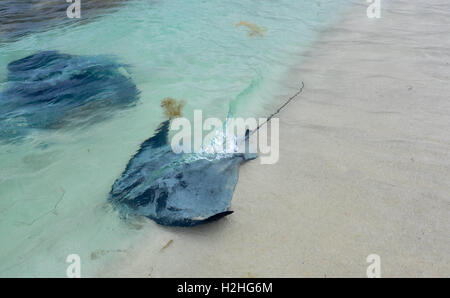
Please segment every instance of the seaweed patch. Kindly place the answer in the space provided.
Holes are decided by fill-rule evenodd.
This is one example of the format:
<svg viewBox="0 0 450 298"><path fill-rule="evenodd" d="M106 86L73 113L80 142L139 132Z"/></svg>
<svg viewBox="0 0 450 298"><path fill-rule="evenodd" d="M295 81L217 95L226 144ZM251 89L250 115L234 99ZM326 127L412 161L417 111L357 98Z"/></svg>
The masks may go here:
<svg viewBox="0 0 450 298"><path fill-rule="evenodd" d="M164 111L164 115L169 119L177 118L178 117L182 117L182 109L185 105L185 101L182 100L178 101L176 99L169 97L167 97L161 101L161 107L162 107Z"/></svg>
<svg viewBox="0 0 450 298"><path fill-rule="evenodd" d="M242 27L242 26L246 27L250 30L249 35L251 37L258 35L258 36L263 37L265 33L266 31L267 33L267 29L263 27L261 27L255 24L246 22L247 21L241 21L234 26L238 27Z"/></svg>

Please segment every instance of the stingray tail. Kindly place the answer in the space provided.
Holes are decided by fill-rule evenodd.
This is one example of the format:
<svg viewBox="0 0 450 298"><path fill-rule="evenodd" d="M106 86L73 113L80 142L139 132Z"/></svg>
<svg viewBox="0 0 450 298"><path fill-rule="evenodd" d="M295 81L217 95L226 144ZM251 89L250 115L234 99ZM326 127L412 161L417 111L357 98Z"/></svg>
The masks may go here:
<svg viewBox="0 0 450 298"><path fill-rule="evenodd" d="M257 128L252 131L248 132L246 132L246 139L247 139L253 134L257 131L264 125L268 123L271 119L282 111L288 104L302 93L305 86L304 82L302 81L301 85L298 91L292 96L281 106L275 112L269 116L268 116L266 121L258 126Z"/></svg>

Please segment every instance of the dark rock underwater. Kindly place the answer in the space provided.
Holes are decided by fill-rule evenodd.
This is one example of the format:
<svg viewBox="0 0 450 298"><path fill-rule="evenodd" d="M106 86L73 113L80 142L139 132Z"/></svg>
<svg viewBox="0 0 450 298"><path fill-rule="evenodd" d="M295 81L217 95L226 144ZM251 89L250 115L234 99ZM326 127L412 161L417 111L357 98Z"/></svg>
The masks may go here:
<svg viewBox="0 0 450 298"><path fill-rule="evenodd" d="M11 141L22 138L34 129L53 129L68 125L74 125L99 121L116 109L127 107L134 104L140 93L130 78L123 74L126 65L116 62L114 58L107 56L78 56L59 53L55 51L44 51L12 62L7 66L8 74L6 87L4 91L0 93L0 140L6 140Z"/></svg>
<svg viewBox="0 0 450 298"><path fill-rule="evenodd" d="M229 209L239 173L239 166L247 160L254 159L257 155L249 155L241 153L203 156L196 154L175 154L168 142L169 119L160 125L155 135L144 142L137 153L129 162L121 177L114 182L108 200L117 208L122 215L135 215L147 217L162 225L171 226L193 226L219 219L232 213Z"/></svg>

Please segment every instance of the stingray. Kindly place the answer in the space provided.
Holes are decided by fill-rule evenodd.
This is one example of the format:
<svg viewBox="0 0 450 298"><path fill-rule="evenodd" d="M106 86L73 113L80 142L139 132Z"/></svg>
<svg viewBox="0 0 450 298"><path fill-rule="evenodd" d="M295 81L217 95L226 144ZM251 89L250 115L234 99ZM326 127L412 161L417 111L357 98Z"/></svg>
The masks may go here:
<svg viewBox="0 0 450 298"><path fill-rule="evenodd" d="M170 119L160 124L155 135L144 142L137 153L130 161L121 177L115 181L108 199L124 214L131 215L143 215L162 225L171 226L192 226L218 219L232 213L229 209L233 192L238 179L239 165L245 161L257 157L244 154L203 155L199 154L178 154L174 153L168 141L168 135Z"/></svg>
<svg viewBox="0 0 450 298"><path fill-rule="evenodd" d="M114 183L110 192L108 199L116 208L122 216L134 215L147 217L162 225L169 226L193 226L217 220L233 213L229 210L232 198L239 174L239 167L242 163L256 158L257 154L243 153L213 153L177 154L173 152L168 140L168 135L171 118L160 124L154 136L142 143L137 153L132 157L121 176ZM301 90L273 114L269 116L267 122L303 90L303 85ZM167 106L167 101L177 112L179 107L166 99L163 104ZM247 131L244 141L248 142L250 135L256 131L259 127L254 132Z"/></svg>
<svg viewBox="0 0 450 298"><path fill-rule="evenodd" d="M5 90L0 93L0 138L9 141L20 139L27 135L30 131L38 129L51 129L97 122L111 115L112 111L134 105L140 93L126 71L127 65L116 62L114 57L102 55L94 56L71 55L52 51L43 51L12 62L8 64L8 76Z"/></svg>

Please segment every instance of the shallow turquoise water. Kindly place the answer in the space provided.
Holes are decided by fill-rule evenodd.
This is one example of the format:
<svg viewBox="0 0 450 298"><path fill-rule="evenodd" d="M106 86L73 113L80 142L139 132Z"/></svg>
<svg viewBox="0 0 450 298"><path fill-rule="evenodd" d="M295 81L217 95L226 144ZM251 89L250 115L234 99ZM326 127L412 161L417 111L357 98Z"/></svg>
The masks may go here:
<svg viewBox="0 0 450 298"><path fill-rule="evenodd" d="M267 1L215 1L183 0L151 1L135 0L86 24L72 24L64 19L64 25L42 32L35 32L0 46L0 82L6 83L6 64L41 50L58 50L65 53L81 55L111 54L130 66L129 74L141 92L140 101L136 107L115 114L112 118L84 129L67 129L34 133L21 144L0 144L0 276L65 276L66 264L65 259L68 254L78 253L83 261L83 276L92 276L107 257L100 260L90 257L92 252L100 250L121 251L127 249L141 231L119 219L117 215L105 202L111 186L141 142L152 135L154 129L164 119L159 104L162 98L169 97L186 100L185 115L190 118L194 109L202 109L204 116L213 116L224 119L230 111L235 116L261 116L269 114L280 103L274 100L290 67L299 63L299 57L317 37L321 29L335 20L346 1L297 1L289 0ZM249 36L250 28L234 26L243 20L265 29L263 36Z"/></svg>

